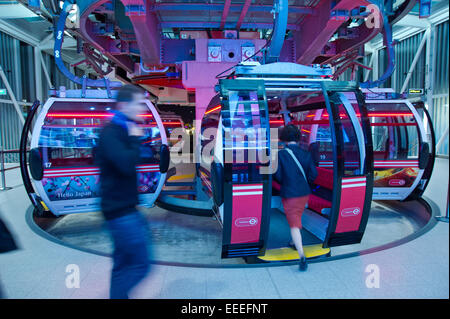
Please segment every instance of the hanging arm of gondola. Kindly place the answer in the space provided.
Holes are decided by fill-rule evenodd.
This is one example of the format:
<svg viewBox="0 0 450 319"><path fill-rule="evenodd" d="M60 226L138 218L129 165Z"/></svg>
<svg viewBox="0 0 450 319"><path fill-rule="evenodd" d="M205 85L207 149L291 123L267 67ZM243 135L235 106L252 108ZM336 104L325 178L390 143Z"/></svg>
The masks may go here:
<svg viewBox="0 0 450 319"><path fill-rule="evenodd" d="M109 87L114 88L121 87L123 83L115 81L111 81L105 77L105 78L96 80L90 79L86 77L82 78L76 76L69 71L64 64L62 57L61 51L63 40L64 33L65 29L65 22L67 18L69 12L73 4L73 0L66 0L60 13L57 24L56 23L55 33L54 52L55 62L58 68L62 73L65 76L70 80L84 87L86 86L102 88L106 88L109 89Z"/></svg>
<svg viewBox="0 0 450 319"><path fill-rule="evenodd" d="M361 88L370 88L379 87L383 83L393 74L395 67L395 56L394 52L393 43L392 28L389 22L389 19L385 11L382 15L383 17L383 28L384 40L386 45L388 57L388 64L387 68L384 73L380 78L375 81L368 81L360 83Z"/></svg>

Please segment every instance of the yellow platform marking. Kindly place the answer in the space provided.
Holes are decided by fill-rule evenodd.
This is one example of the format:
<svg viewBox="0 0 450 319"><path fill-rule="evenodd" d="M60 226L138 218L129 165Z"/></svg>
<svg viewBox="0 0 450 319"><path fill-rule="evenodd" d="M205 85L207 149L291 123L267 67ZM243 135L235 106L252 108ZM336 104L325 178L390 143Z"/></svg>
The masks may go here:
<svg viewBox="0 0 450 319"><path fill-rule="evenodd" d="M169 178L168 181L180 180L183 179L192 178L196 175L194 174L187 174L185 175L176 175Z"/></svg>
<svg viewBox="0 0 450 319"><path fill-rule="evenodd" d="M287 247L282 248L272 249L266 250L266 254L263 256L259 256L258 258L265 261L283 261L298 260L299 256L297 250ZM330 252L330 248L322 248L322 244L317 244L315 245L304 246L303 249L306 257L311 258L320 256L328 254Z"/></svg>
<svg viewBox="0 0 450 319"><path fill-rule="evenodd" d="M49 209L46 204L42 201L40 202L43 207L45 211L49 211Z"/></svg>

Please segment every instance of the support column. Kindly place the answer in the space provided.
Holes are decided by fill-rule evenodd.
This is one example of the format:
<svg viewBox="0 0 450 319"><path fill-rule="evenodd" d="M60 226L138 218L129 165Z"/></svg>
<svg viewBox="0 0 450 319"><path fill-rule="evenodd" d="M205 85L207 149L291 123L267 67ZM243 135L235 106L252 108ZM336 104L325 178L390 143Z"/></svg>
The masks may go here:
<svg viewBox="0 0 450 319"><path fill-rule="evenodd" d="M36 46L35 48L34 46L34 63L35 79L36 97L39 101L43 102L43 97L42 76L42 63L40 58L41 52L40 53L40 48Z"/></svg>
<svg viewBox="0 0 450 319"><path fill-rule="evenodd" d="M381 49L375 49L373 53L374 57L372 68L372 80L370 81L375 81L379 76L379 50Z"/></svg>
<svg viewBox="0 0 450 319"><path fill-rule="evenodd" d="M6 88L12 102L18 115L19 119L22 124L23 125L25 121L24 116L22 112L22 110L18 103L14 93L4 72L1 66L0 67L0 77L2 80Z"/></svg>
<svg viewBox="0 0 450 319"><path fill-rule="evenodd" d="M200 133L202 119L207 108L212 98L217 94L214 89L214 87L203 87L201 88L197 88L195 94L195 114L194 129L195 133L194 137L195 137L193 145L194 150L193 151L194 156L198 156L202 154L196 151L200 148ZM194 158L195 161L199 161L200 157Z"/></svg>
<svg viewBox="0 0 450 319"><path fill-rule="evenodd" d="M373 50L371 54L371 57L368 66L373 69L372 70L368 69L365 74L364 77L363 81L366 82L367 82L371 73L373 74L374 72L373 68L375 55L375 50Z"/></svg>
<svg viewBox="0 0 450 319"><path fill-rule="evenodd" d="M54 87L51 81L46 65L42 55L42 52L39 50L38 52L41 63L42 69L44 72L49 88L54 88Z"/></svg>
<svg viewBox="0 0 450 319"><path fill-rule="evenodd" d="M407 76L399 92L399 93L403 93L406 89L407 87L413 72L421 54L424 46L429 36L430 30L431 29L427 29L423 35L423 36L420 43L413 60L408 71Z"/></svg>
<svg viewBox="0 0 450 319"><path fill-rule="evenodd" d="M18 100L22 100L23 96L23 90L21 80L21 62L20 45L20 41L16 39L15 38L13 42L14 48L14 78L15 82L14 84L16 91L15 93Z"/></svg>
<svg viewBox="0 0 450 319"><path fill-rule="evenodd" d="M434 54L435 48L435 25L430 25L428 31L429 29L426 40L426 57L425 66L426 70L425 77L425 91L426 97L425 106L429 112L432 120L434 116L433 97L433 83L435 64L435 58Z"/></svg>
<svg viewBox="0 0 450 319"><path fill-rule="evenodd" d="M182 64L183 77L182 75L182 83L185 88L189 90L196 90L195 100L196 104L194 126L195 131L194 142L194 152L195 156L198 156L197 149L200 133L201 121L208 105L213 97L217 94L215 91L215 86L218 82L217 75L233 67L236 63L217 63L190 61L184 61ZM197 49L200 45L196 45Z"/></svg>

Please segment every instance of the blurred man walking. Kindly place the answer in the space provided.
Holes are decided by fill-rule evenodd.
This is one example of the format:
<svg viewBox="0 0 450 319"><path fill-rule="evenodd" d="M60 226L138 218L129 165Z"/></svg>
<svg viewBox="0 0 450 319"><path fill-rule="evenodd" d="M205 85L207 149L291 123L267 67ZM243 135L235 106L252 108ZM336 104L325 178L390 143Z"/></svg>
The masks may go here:
<svg viewBox="0 0 450 319"><path fill-rule="evenodd" d="M114 243L113 266L111 277L110 299L128 299L129 292L134 287L146 276L149 270L149 255L147 247L148 240L146 220L136 208L138 201L137 178L136 166L140 158L140 142L139 137L143 136L143 129L137 125L141 121L139 115L146 112L145 106L140 101L144 98L144 94L138 87L127 85L119 89L115 109L115 114L110 123L105 126L101 132L96 151L96 160L100 168L101 200L101 207Z"/></svg>

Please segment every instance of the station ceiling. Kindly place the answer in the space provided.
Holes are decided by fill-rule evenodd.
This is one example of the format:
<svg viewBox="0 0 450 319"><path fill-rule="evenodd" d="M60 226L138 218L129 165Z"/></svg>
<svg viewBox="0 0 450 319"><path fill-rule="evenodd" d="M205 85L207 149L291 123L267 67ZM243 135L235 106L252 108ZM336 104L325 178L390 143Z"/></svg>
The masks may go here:
<svg viewBox="0 0 450 319"><path fill-rule="evenodd" d="M51 15L44 8L39 15L30 10L26 5L29 0L0 0L0 30L8 32L13 35L17 29L23 37L19 40L35 45L46 42L42 47L43 51L51 54L53 45ZM175 26L188 28L207 23L213 27L220 24L225 0L156 0L155 9L163 28L172 30ZM241 24L249 29L253 26L264 26L268 30L274 21L271 12L274 0L252 0L251 4L255 4L259 6L247 6L247 12L244 18L240 19L246 0L232 0L226 22L225 28L235 26L241 20ZM310 14L320 0L289 0L289 8L288 25L298 25L306 15ZM419 5L417 4L408 15L398 22L393 28L394 34L405 28L414 28L418 29L427 27L427 19L419 19ZM71 63L79 61L82 57L76 52L76 41L67 37L64 42L64 57L67 62ZM432 0L432 13L448 6L448 0ZM378 35L372 42L381 42L381 35ZM403 0L394 1L394 7L399 4ZM42 0L40 0L43 9Z"/></svg>

